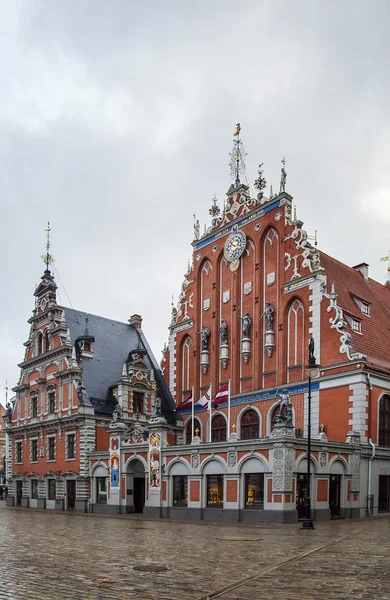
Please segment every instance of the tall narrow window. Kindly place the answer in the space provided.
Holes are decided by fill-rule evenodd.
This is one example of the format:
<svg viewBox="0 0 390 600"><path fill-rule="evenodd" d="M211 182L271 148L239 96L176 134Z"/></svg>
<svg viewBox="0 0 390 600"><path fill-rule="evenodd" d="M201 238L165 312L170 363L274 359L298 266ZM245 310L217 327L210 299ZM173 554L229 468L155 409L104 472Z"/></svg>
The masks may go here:
<svg viewBox="0 0 390 600"><path fill-rule="evenodd" d="M54 414L55 410L55 391L49 391L48 396L48 410L49 414Z"/></svg>
<svg viewBox="0 0 390 600"><path fill-rule="evenodd" d="M260 437L259 426L259 417L256 411L252 409L248 409L243 415L241 419L241 439L255 439Z"/></svg>
<svg viewBox="0 0 390 600"><path fill-rule="evenodd" d="M67 458L70 459L75 459L75 434L68 434L67 437Z"/></svg>
<svg viewBox="0 0 390 600"><path fill-rule="evenodd" d="M100 504L107 504L107 479L104 477L97 477L96 480L96 493L97 503Z"/></svg>
<svg viewBox="0 0 390 600"><path fill-rule="evenodd" d="M48 460L55 460L55 439L54 437L50 437L49 439L48 437Z"/></svg>
<svg viewBox="0 0 390 600"><path fill-rule="evenodd" d="M207 475L207 506L214 508L223 507L223 475L221 474L219 475Z"/></svg>
<svg viewBox="0 0 390 600"><path fill-rule="evenodd" d="M304 324L304 308L302 302L296 298L291 304L288 312L287 325L287 355L288 381L297 381L303 379L304 375L304 370L305 358L304 351L305 347Z"/></svg>
<svg viewBox="0 0 390 600"><path fill-rule="evenodd" d="M38 335L37 340L37 354L40 355L42 354L43 348L43 337L41 331Z"/></svg>
<svg viewBox="0 0 390 600"><path fill-rule="evenodd" d="M45 331L44 340L44 351L47 352L50 350L50 343L49 334L48 330Z"/></svg>
<svg viewBox="0 0 390 600"><path fill-rule="evenodd" d="M226 422L225 418L221 415L216 415L212 420L212 441L217 442L226 441Z"/></svg>
<svg viewBox="0 0 390 600"><path fill-rule="evenodd" d="M31 482L31 498L33 499L37 499L38 497L38 480L36 479L32 479Z"/></svg>
<svg viewBox="0 0 390 600"><path fill-rule="evenodd" d="M141 392L133 392L133 413L136 414L143 414L144 412L144 394Z"/></svg>
<svg viewBox="0 0 390 600"><path fill-rule="evenodd" d="M381 398L379 406L379 445L382 446L390 447L390 396L386 394Z"/></svg>
<svg viewBox="0 0 390 600"><path fill-rule="evenodd" d="M37 439L33 439L32 441L31 439L31 462L38 462L38 441Z"/></svg>
<svg viewBox="0 0 390 600"><path fill-rule="evenodd" d="M38 400L37 396L32 396L31 399L31 416L32 418L36 418L38 415Z"/></svg>
<svg viewBox="0 0 390 600"><path fill-rule="evenodd" d="M245 474L245 508L263 508L264 504L264 473L256 473L254 474Z"/></svg>
<svg viewBox="0 0 390 600"><path fill-rule="evenodd" d="M188 498L188 477L180 475L178 476L173 476L173 506L187 506Z"/></svg>
<svg viewBox="0 0 390 600"><path fill-rule="evenodd" d="M22 442L16 442L16 462L18 463L22 463L23 456L22 453Z"/></svg>
<svg viewBox="0 0 390 600"><path fill-rule="evenodd" d="M51 500L55 500L56 498L56 480L54 479L48 479L48 499Z"/></svg>

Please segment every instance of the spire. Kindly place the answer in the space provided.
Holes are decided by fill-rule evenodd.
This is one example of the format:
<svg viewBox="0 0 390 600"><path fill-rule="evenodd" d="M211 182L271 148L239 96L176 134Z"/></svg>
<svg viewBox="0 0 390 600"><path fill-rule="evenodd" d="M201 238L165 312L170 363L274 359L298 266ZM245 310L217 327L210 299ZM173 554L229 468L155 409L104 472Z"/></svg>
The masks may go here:
<svg viewBox="0 0 390 600"><path fill-rule="evenodd" d="M46 239L46 254L42 255L41 256L41 257L46 265L46 272L50 274L49 265L54 262L54 258L53 257L50 253L51 242L50 237L51 228L50 227L50 221L48 221L47 226L48 227L44 230L47 234Z"/></svg>
<svg viewBox="0 0 390 600"><path fill-rule="evenodd" d="M231 159L230 161L231 175L234 182L235 187L237 187L241 184L240 177L244 175L245 169L245 159L246 155L242 141L240 137L240 132L241 130L240 123L237 123L235 133L234 132L233 149L230 155Z"/></svg>
<svg viewBox="0 0 390 600"><path fill-rule="evenodd" d="M263 175L263 171L262 167L264 163L261 163L258 168L258 176L254 183L254 187L258 190L257 198L260 202L262 199L264 194L263 191L267 184L266 180ZM272 185L271 188L272 190Z"/></svg>
<svg viewBox="0 0 390 600"><path fill-rule="evenodd" d="M5 387L5 402L7 406L8 400L8 382L6 378Z"/></svg>
<svg viewBox="0 0 390 600"><path fill-rule="evenodd" d="M90 314L86 313L85 320L85 324L84 337L89 337L88 326L89 319L89 315Z"/></svg>
<svg viewBox="0 0 390 600"><path fill-rule="evenodd" d="M217 197L215 193L214 194L212 200L212 205L210 209L209 208L209 213L212 217L212 226L214 227L217 223L217 219L221 211L219 207L217 205Z"/></svg>
<svg viewBox="0 0 390 600"><path fill-rule="evenodd" d="M75 346L73 346L72 353L72 367L78 367L76 352L76 350Z"/></svg>

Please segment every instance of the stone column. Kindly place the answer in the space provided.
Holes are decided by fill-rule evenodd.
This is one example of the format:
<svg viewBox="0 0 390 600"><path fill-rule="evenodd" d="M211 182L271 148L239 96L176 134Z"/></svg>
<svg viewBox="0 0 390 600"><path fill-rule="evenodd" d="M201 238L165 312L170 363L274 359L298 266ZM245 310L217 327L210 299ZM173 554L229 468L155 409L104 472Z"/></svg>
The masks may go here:
<svg viewBox="0 0 390 600"><path fill-rule="evenodd" d="M163 464L162 450L167 444L167 435L170 427L167 423L164 417L157 416L150 419L149 434L148 471L145 482L147 490L144 510L144 514L152 516L162 516L163 496L162 475L165 468L165 464Z"/></svg>
<svg viewBox="0 0 390 600"><path fill-rule="evenodd" d="M291 426L286 426L281 424L281 426L275 428L271 434L271 438L274 442L270 455L272 467L272 503L270 507L271 513L271 519L273 522L286 523L295 522L297 518L295 499L293 495L293 469L295 454L294 439L295 441L294 428Z"/></svg>
<svg viewBox="0 0 390 600"><path fill-rule="evenodd" d="M122 439L128 427L123 422L113 420L110 425L109 430L110 434L109 459L109 492L107 502L107 511L110 513L121 513L121 491L123 483L122 481L121 464L121 447Z"/></svg>

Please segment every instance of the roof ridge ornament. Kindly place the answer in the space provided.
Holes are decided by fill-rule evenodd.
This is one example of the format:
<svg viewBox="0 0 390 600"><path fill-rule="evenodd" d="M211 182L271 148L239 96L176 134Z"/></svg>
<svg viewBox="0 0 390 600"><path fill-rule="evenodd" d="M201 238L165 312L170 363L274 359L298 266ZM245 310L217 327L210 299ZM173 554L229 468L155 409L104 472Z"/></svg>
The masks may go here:
<svg viewBox="0 0 390 600"><path fill-rule="evenodd" d="M281 172L280 189L280 193L281 193L285 192L287 175L285 168L286 161L284 155L283 158L281 162L283 166L282 165Z"/></svg>
<svg viewBox="0 0 390 600"><path fill-rule="evenodd" d="M236 129L234 135L233 145L233 149L230 155L231 159L229 164L231 171L231 176L234 181L234 187L239 187L241 183L240 179L240 175L242 176L244 174L246 165L245 160L246 155L245 151L240 135L241 128L240 123L236 123Z"/></svg>
<svg viewBox="0 0 390 600"><path fill-rule="evenodd" d="M267 182L263 175L263 171L262 167L264 163L261 163L258 168L258 176L254 183L254 187L258 190L257 198L260 202L261 201L264 195L263 191L267 184ZM272 190L272 185L271 187L271 192Z"/></svg>
<svg viewBox="0 0 390 600"><path fill-rule="evenodd" d="M49 266L51 264L54 262L54 258L50 253L51 242L50 237L51 228L50 227L50 221L48 221L47 226L48 227L44 230L47 234L46 239L46 254L40 256L46 265L46 272L50 273Z"/></svg>

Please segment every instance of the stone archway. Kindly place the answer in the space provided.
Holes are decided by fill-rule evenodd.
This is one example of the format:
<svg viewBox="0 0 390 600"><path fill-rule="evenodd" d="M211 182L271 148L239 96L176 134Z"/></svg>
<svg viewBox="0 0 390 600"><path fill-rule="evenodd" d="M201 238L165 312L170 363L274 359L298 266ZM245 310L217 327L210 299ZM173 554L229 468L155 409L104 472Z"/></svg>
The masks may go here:
<svg viewBox="0 0 390 600"><path fill-rule="evenodd" d="M126 470L126 513L142 513L144 508L146 495L145 494L145 467L142 461L138 459L133 459L128 462Z"/></svg>

